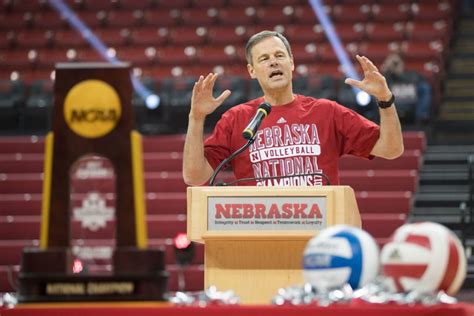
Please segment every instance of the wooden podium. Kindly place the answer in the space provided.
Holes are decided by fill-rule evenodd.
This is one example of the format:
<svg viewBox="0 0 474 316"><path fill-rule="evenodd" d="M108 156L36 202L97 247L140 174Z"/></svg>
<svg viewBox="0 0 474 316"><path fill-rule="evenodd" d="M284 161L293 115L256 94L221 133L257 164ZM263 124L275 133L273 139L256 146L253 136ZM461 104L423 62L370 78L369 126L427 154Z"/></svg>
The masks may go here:
<svg viewBox="0 0 474 316"><path fill-rule="evenodd" d="M321 229L338 224L344 224L361 227L361 221L353 189L347 186L327 186L325 187L282 187L278 188L258 187L189 187L187 193L187 228L188 236L191 240L205 244L205 287L215 285L220 290L234 290L244 304L268 304L279 288L303 284L302 267L302 257L307 241L318 233Z"/></svg>

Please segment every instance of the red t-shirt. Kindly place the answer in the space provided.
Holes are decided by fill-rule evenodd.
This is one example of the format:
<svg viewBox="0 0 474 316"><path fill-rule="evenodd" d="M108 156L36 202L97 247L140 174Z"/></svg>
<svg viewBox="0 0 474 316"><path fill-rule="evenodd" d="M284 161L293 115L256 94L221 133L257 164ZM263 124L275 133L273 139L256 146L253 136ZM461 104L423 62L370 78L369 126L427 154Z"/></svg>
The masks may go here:
<svg viewBox="0 0 474 316"><path fill-rule="evenodd" d="M247 185L270 186L306 186L327 184L323 177L317 175L307 176L311 173L323 172L329 178L332 185L339 185L338 165L339 157L345 154L368 158L379 136L379 126L359 115L353 111L329 100L296 95L295 99L287 104L279 106L273 106L269 115L265 118L256 134L255 142L247 149L235 158L231 163L236 179L249 178L263 178L277 176L297 176L241 183ZM263 102L263 98L259 98L229 109L217 123L213 132L205 141L205 156L210 164L215 169L220 162L246 143L242 136L242 132L255 114L259 105Z"/></svg>

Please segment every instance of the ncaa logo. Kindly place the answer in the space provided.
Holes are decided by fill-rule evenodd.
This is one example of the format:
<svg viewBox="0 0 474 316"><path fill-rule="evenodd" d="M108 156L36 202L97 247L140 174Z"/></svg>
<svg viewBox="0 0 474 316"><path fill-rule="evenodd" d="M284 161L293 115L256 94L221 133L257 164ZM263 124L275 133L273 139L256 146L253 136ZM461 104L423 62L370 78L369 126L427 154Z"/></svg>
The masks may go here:
<svg viewBox="0 0 474 316"><path fill-rule="evenodd" d="M104 136L113 130L119 121L121 114L121 108L120 99L114 88L104 81L98 80L85 80L75 85L68 93L65 99L64 108L64 117L67 124L72 131L81 136L87 138L96 138Z"/></svg>

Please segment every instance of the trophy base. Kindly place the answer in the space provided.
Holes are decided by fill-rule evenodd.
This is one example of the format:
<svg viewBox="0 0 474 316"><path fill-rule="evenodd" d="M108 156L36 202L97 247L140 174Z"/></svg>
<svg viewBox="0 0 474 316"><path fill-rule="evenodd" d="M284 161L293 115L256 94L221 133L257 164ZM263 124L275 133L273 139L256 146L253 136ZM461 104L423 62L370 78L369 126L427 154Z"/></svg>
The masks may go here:
<svg viewBox="0 0 474 316"><path fill-rule="evenodd" d="M19 274L20 289L18 298L19 302L25 303L30 302L66 302L89 301L163 301L167 299L166 293L168 273L164 271L156 274L149 274L109 275L105 276L93 275L33 275Z"/></svg>
<svg viewBox="0 0 474 316"><path fill-rule="evenodd" d="M63 302L86 301L162 301L166 299L168 274L165 269L164 249L139 249L132 247L115 248L113 260L113 272L105 275L83 274L73 274L71 270L72 262L71 250L67 248L54 248L45 250L33 248L24 248L19 278L19 302Z"/></svg>

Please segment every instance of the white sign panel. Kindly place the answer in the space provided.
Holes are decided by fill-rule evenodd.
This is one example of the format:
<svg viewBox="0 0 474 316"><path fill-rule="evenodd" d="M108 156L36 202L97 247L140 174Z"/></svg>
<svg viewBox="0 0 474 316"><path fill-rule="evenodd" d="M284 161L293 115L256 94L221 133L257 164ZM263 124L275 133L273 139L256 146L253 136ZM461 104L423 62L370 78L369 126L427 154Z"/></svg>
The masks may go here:
<svg viewBox="0 0 474 316"><path fill-rule="evenodd" d="M302 231L306 230L311 231L320 230L326 227L326 197L297 196L291 197L272 197L235 196L231 197L208 197L208 231L227 231L250 230L258 231L263 230L297 230Z"/></svg>

